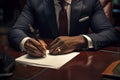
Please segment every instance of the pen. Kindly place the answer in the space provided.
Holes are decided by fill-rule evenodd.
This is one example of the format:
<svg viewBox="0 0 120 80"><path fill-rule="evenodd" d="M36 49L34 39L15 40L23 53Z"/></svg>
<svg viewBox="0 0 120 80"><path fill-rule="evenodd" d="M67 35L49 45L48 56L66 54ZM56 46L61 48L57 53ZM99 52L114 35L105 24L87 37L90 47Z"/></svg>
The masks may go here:
<svg viewBox="0 0 120 80"><path fill-rule="evenodd" d="M39 41L39 39L37 35L36 37L36 33L34 29L31 24L29 24L29 28L34 38L38 41Z"/></svg>
<svg viewBox="0 0 120 80"><path fill-rule="evenodd" d="M39 41L39 38L36 34L34 29L31 24L29 24L29 28L35 39L35 40ZM42 56L43 54L43 57L46 57L46 53L45 55L44 53L41 49L41 52L43 52ZM40 42L39 43L42 45Z"/></svg>

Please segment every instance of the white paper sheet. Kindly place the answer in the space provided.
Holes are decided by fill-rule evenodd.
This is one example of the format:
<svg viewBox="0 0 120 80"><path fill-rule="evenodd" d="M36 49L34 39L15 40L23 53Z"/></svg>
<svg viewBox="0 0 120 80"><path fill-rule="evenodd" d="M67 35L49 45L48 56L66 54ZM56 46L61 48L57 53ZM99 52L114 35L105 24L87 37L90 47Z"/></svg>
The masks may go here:
<svg viewBox="0 0 120 80"><path fill-rule="evenodd" d="M72 53L60 55L51 55L47 54L45 58L34 58L30 56L27 54L26 54L22 56L17 58L16 61L22 63L33 66L44 67L58 69L64 65L66 63L79 54L81 53L79 52L72 52Z"/></svg>

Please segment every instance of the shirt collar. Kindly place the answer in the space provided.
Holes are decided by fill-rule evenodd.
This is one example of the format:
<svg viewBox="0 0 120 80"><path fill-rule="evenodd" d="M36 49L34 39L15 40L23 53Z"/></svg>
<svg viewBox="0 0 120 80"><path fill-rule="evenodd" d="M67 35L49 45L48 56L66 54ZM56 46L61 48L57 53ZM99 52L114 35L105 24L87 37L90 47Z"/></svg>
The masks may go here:
<svg viewBox="0 0 120 80"><path fill-rule="evenodd" d="M71 4L71 1L73 0L64 0L67 2L65 3ZM58 4L59 1L58 0L54 0L54 4Z"/></svg>

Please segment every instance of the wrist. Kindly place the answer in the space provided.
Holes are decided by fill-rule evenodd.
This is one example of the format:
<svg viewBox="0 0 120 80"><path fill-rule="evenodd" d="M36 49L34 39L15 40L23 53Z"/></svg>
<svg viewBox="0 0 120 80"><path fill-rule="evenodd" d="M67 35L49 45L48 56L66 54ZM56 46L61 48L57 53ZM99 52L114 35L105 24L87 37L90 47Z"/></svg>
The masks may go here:
<svg viewBox="0 0 120 80"><path fill-rule="evenodd" d="M82 49L87 49L88 47L88 41L84 36L80 36L82 41L82 45L81 43L82 47Z"/></svg>
<svg viewBox="0 0 120 80"><path fill-rule="evenodd" d="M20 43L20 47L21 51L26 51L25 47L24 46L27 40L31 38L30 37L27 37L23 38L23 39Z"/></svg>
<svg viewBox="0 0 120 80"><path fill-rule="evenodd" d="M76 49L80 50L85 49L89 48L88 47L88 42L86 38L81 35L79 36L77 36L76 41L77 39Z"/></svg>

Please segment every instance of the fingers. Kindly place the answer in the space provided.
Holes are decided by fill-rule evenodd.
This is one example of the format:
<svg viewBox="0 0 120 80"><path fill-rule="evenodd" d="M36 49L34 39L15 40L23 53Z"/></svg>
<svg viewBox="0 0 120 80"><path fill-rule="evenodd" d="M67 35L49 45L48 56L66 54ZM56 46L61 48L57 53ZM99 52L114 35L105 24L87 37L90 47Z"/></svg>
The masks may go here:
<svg viewBox="0 0 120 80"><path fill-rule="evenodd" d="M64 41L64 37L60 37L56 38L50 45L49 48L50 54L56 55L59 54L65 54L69 52L69 49L66 39Z"/></svg>
<svg viewBox="0 0 120 80"><path fill-rule="evenodd" d="M28 43L27 43L25 47L27 51L27 53L31 54L32 55L38 57L36 56L42 57L42 56L39 51L36 47Z"/></svg>
<svg viewBox="0 0 120 80"><path fill-rule="evenodd" d="M27 49L26 53L29 54L34 57L42 57L42 56L39 51L33 50L30 48L28 49Z"/></svg>
<svg viewBox="0 0 120 80"><path fill-rule="evenodd" d="M60 38L58 38L54 40L49 46L50 55L51 54L57 54L58 52L58 47L59 47L64 43L58 39Z"/></svg>
<svg viewBox="0 0 120 80"><path fill-rule="evenodd" d="M39 50L44 53L45 53L45 49L42 47L41 43L40 43L37 41L33 39L32 40L31 38L30 43L34 46Z"/></svg>
<svg viewBox="0 0 120 80"><path fill-rule="evenodd" d="M68 53L66 52L67 48L65 45L60 45L62 46L56 47L55 48L50 50L50 54L56 55L60 54L58 55L63 54Z"/></svg>
<svg viewBox="0 0 120 80"><path fill-rule="evenodd" d="M40 45L46 50L47 50L47 45L43 40L39 40Z"/></svg>
<svg viewBox="0 0 120 80"><path fill-rule="evenodd" d="M28 53L36 57L42 57L46 54L46 50L45 47L44 47L39 43L41 42L39 42L34 39L30 39L26 41L25 46L27 52L30 52Z"/></svg>
<svg viewBox="0 0 120 80"><path fill-rule="evenodd" d="M63 42L61 41L59 41L50 46L49 51L50 49L50 53L51 52L55 51L57 47L59 47L63 45Z"/></svg>
<svg viewBox="0 0 120 80"><path fill-rule="evenodd" d="M58 42L58 41L61 39L57 38L52 42L51 42L49 46L51 46Z"/></svg>

